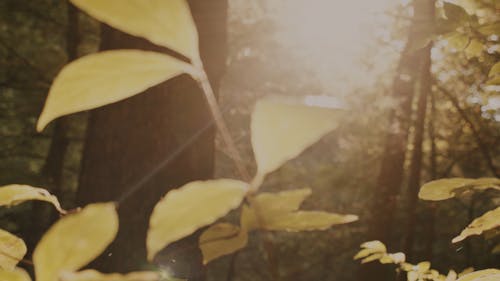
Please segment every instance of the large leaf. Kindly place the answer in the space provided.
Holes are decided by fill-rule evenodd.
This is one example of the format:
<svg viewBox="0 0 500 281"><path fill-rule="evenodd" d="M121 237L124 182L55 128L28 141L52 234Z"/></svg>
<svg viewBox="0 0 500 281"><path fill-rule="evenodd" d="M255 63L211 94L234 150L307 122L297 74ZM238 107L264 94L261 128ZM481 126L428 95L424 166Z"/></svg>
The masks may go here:
<svg viewBox="0 0 500 281"><path fill-rule="evenodd" d="M479 235L485 231L496 228L500 226L500 207L499 207L486 213L472 221L461 233L461 234L453 239L452 242L455 243L463 240L469 236L475 235Z"/></svg>
<svg viewBox="0 0 500 281"><path fill-rule="evenodd" d="M23 240L8 232L0 229L0 269L7 270L13 270L20 260L26 255L27 249L25 244Z"/></svg>
<svg viewBox="0 0 500 281"><path fill-rule="evenodd" d="M257 178L261 178L266 174L275 170L288 160L292 159L338 125L337 119L338 111L331 108L340 107L336 104L330 105L326 99L323 107L320 107L321 103L315 103L313 99L302 101L297 101L290 98L278 97L268 97L258 101L252 115L251 129L252 135L252 144L258 168Z"/></svg>
<svg viewBox="0 0 500 281"><path fill-rule="evenodd" d="M6 270L0 269L0 280L3 281L31 281L31 279L28 273L24 270L20 268L16 268L12 270Z"/></svg>
<svg viewBox="0 0 500 281"><path fill-rule="evenodd" d="M55 196L51 195L47 190L40 188L24 185L12 184L14 185L9 185L0 187L0 206L12 206L28 201L32 200L43 201L51 203L61 214L66 212L61 208L60 204Z"/></svg>
<svg viewBox="0 0 500 281"><path fill-rule="evenodd" d="M232 210L240 205L248 189L248 185L240 181L228 179L218 179L220 180L198 181L189 183L178 189L169 192L155 207L151 216L147 239L148 260L152 260L159 251L171 243L192 233L199 228L212 223Z"/></svg>
<svg viewBox="0 0 500 281"><path fill-rule="evenodd" d="M280 214L287 213L298 210L303 201L309 196L311 195L312 191L308 188L300 189L293 190L283 191L276 193L259 193L255 198L252 205L258 205L259 211L269 216Z"/></svg>
<svg viewBox="0 0 500 281"><path fill-rule="evenodd" d="M268 230L279 231L291 231L289 232L301 231L324 230L329 228L334 225L348 223L358 220L357 215L344 215L319 211L300 211L276 216L268 217L264 213L264 228Z"/></svg>
<svg viewBox="0 0 500 281"><path fill-rule="evenodd" d="M95 18L111 26L133 35L143 37L156 44L167 47L192 59L198 58L198 37L195 25L190 12L187 0L129 0L125 1L121 0L71 0L71 2Z"/></svg>
<svg viewBox="0 0 500 281"><path fill-rule="evenodd" d="M248 241L248 232L234 225L227 223L219 223L208 228L199 238L199 243L203 256L203 260L204 264L225 255L233 253L245 247Z"/></svg>
<svg viewBox="0 0 500 281"><path fill-rule="evenodd" d="M51 227L44 235L34 251L33 258L35 269L36 281L51 281L58 280L59 275L63 272L68 271L76 271L87 264L98 256L113 240L118 230L118 218L114 203L100 203L89 205L79 212L62 218Z"/></svg>
<svg viewBox="0 0 500 281"><path fill-rule="evenodd" d="M60 281L158 281L162 278L158 272L151 272L147 271L139 272L133 272L126 274L113 273L111 274L104 274L99 272L95 270L84 270L79 272L73 272L69 271L67 272L62 272L60 276Z"/></svg>
<svg viewBox="0 0 500 281"><path fill-rule="evenodd" d="M427 200L437 201L444 200L454 197L458 193L463 192L469 190L482 190L490 188L496 189L500 190L500 179L496 178L481 178L477 179L459 178L450 178L448 179L441 179L429 182L423 185L420 190L418 195L420 199Z"/></svg>
<svg viewBox="0 0 500 281"><path fill-rule="evenodd" d="M191 72L191 66L172 57L160 53L136 50L116 50L92 54L81 58L65 66L55 79L49 92L44 109L38 121L37 130L41 131L49 122L58 117L77 112L92 109L128 98L173 77L185 72ZM126 6L122 3L118 7ZM98 1L104 3L109 1Z"/></svg>
<svg viewBox="0 0 500 281"><path fill-rule="evenodd" d="M481 270L469 273L464 275L457 280L458 281L496 281L500 280L500 270L498 269L484 269L486 270Z"/></svg>

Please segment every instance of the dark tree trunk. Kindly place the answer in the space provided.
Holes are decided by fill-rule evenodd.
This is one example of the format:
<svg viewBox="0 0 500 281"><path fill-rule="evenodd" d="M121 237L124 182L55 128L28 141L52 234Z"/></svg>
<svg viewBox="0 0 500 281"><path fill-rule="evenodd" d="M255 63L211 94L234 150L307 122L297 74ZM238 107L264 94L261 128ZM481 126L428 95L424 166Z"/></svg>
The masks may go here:
<svg viewBox="0 0 500 281"><path fill-rule="evenodd" d="M152 88L141 94L120 102L91 111L82 164L79 189L77 195L80 205L98 201L110 201L121 200L119 207L120 229L117 239L95 263L98 268L108 272L137 270L146 264L145 240L149 217L154 205L167 191L194 180L211 178L213 174L214 154L214 130L211 124L211 117L203 95L196 82L187 75L183 75ZM199 30L201 55L213 87L217 89L225 67L227 0L197 1L190 1L191 9ZM158 261L169 267L180 277L198 280L203 278L200 252L198 251L196 235L175 244L159 255ZM106 26L102 26L102 49L115 49L136 48L171 53L142 39L133 37ZM126 190L140 182L140 189L130 194ZM170 264L172 258L177 259L177 264Z"/></svg>
<svg viewBox="0 0 500 281"><path fill-rule="evenodd" d="M380 240L387 244L389 248L394 250L395 244L390 238L393 227L393 222L397 207L397 200L404 177L404 165L412 111L412 104L415 88L415 81L421 61L422 51L415 51L414 46L422 31L418 23L421 18L425 18L428 10L426 6L427 1L420 1L414 0L412 5L414 9L414 18L410 28L406 46L402 53L392 87L392 96L397 102L397 106L389 112L388 129L378 178L374 198L370 209L372 216L369 222L367 240ZM387 267L382 267L375 263L371 263L361 267L361 280L390 280L396 278L387 276L392 274L393 270Z"/></svg>

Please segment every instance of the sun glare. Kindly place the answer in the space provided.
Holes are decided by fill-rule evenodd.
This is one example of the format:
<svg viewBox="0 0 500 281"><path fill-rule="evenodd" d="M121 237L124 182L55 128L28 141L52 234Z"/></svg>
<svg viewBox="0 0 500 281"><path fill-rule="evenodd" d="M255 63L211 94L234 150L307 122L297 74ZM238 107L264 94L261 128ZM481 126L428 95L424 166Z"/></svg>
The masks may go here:
<svg viewBox="0 0 500 281"><path fill-rule="evenodd" d="M360 82L360 65L362 59L370 49L375 47L375 37L388 38L391 19L385 12L391 7L403 1L388 0L353 1L327 0L289 0L280 2L280 7L276 8L280 28L277 39L288 47L292 53L300 58L309 69L314 69L317 74L326 77L320 78L327 83L336 83L338 88L340 81L355 81L368 84L374 82L367 78ZM387 61L387 57L382 57Z"/></svg>

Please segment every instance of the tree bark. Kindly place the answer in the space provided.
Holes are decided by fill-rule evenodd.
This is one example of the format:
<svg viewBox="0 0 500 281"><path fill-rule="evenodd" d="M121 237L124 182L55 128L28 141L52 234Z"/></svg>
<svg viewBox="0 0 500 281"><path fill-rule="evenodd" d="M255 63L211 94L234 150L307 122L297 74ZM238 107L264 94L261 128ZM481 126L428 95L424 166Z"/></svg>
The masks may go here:
<svg viewBox="0 0 500 281"><path fill-rule="evenodd" d="M210 123L212 119L203 95L196 82L186 74L151 88L135 97L91 111L82 164L79 187L77 197L80 205L98 201L114 201L120 199L119 215L120 219L120 229L116 239L94 265L106 272L117 271L122 272L141 269L146 263L145 241L149 217L156 202L168 191L193 180L208 179L213 176L214 150L214 130ZM199 31L201 55L212 85L217 89L225 68L227 0L215 0L211 1L198 0L189 2ZM203 271L200 254L197 244L197 236L194 235L170 246L158 255L156 262L160 267L168 268L179 277L191 280L203 280ZM172 52L152 44L142 39L133 37L106 26L102 26L102 50L131 48L151 50L172 54ZM127 193L133 185L140 187Z"/></svg>

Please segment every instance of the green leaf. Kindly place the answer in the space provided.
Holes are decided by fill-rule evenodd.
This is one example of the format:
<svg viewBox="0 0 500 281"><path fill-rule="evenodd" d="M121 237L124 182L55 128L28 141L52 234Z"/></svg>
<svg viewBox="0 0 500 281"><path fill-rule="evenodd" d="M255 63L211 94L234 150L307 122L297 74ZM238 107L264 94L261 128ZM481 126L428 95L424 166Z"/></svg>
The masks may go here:
<svg viewBox="0 0 500 281"><path fill-rule="evenodd" d="M337 119L338 111L331 108L324 108L317 106L311 106L307 104L316 104L318 103L303 101L298 101L291 98L279 97L268 97L258 101L253 112L251 119L252 144L257 163L258 169L256 178L261 178L278 168L287 161L297 156L305 149L317 141L326 134L337 127L338 123Z"/></svg>
<svg viewBox="0 0 500 281"><path fill-rule="evenodd" d="M198 36L195 24L190 12L189 6L186 0L129 0L125 1L121 0L71 0L72 3L93 17L115 28L123 31L132 35L145 38L153 43L169 48L192 59L199 59L198 50Z"/></svg>
<svg viewBox="0 0 500 281"><path fill-rule="evenodd" d="M148 260L152 260L159 251L171 243L192 233L199 228L210 224L230 211L240 205L248 190L248 184L240 181L228 179L218 179L220 180L198 181L189 183L178 189L170 191L155 207L151 216L147 239Z"/></svg>
<svg viewBox="0 0 500 281"><path fill-rule="evenodd" d="M33 200L49 202L61 213L65 213L65 211L61 208L60 204L55 196L51 195L46 189L23 185L14 184L0 187L0 206L12 206L17 205L24 202Z"/></svg>
<svg viewBox="0 0 500 281"><path fill-rule="evenodd" d="M500 179L496 178L481 178L477 179L459 178L451 178L447 179L441 179L433 181L427 183L422 186L419 192L419 198L425 200L437 201L444 200L451 198L455 196L459 193L470 190L484 190L490 188L500 190Z"/></svg>
<svg viewBox="0 0 500 281"><path fill-rule="evenodd" d="M36 281L51 281L58 280L60 273L67 271L76 271L87 264L98 256L113 240L118 230L118 217L114 203L100 203L88 205L78 213L65 216L57 222L47 231L38 244L33 255L33 260L35 268Z"/></svg>
<svg viewBox="0 0 500 281"><path fill-rule="evenodd" d="M296 212L269 217L264 212L263 217L263 229L274 231L287 231L292 232L301 231L324 230L329 228L334 225L349 223L358 220L357 215L344 215L319 211L299 211Z"/></svg>
<svg viewBox="0 0 500 281"><path fill-rule="evenodd" d="M50 89L45 106L38 121L37 130L41 131L48 123L58 117L77 112L92 109L128 98L162 82L183 73L193 73L190 65L167 55L153 52L134 50L116 50L92 54L81 58L65 66L55 79ZM104 3L108 1L99 1Z"/></svg>
<svg viewBox="0 0 500 281"><path fill-rule="evenodd" d="M481 270L466 274L459 278L457 281L495 281L500 280L500 270L496 269L484 269L486 270Z"/></svg>
<svg viewBox="0 0 500 281"><path fill-rule="evenodd" d="M445 12L445 16L450 20L457 22L462 22L467 21L469 20L469 16L468 14L463 7L460 6L449 2L444 2L444 6L443 7Z"/></svg>
<svg viewBox="0 0 500 281"><path fill-rule="evenodd" d="M109 274L104 274L99 272L95 270L85 270L78 272L73 272L69 271L61 273L59 281L158 281L162 278L158 272L151 272L147 271L139 272L133 272L126 274L113 273Z"/></svg>
<svg viewBox="0 0 500 281"><path fill-rule="evenodd" d="M25 255L27 251L26 245L23 240L12 234L4 230L0 229L0 269L5 270L13 270L18 263Z"/></svg>
<svg viewBox="0 0 500 281"><path fill-rule="evenodd" d="M16 268L12 270L6 270L0 269L0 280L5 281L31 281L31 279L28 273L24 270L20 268Z"/></svg>
<svg viewBox="0 0 500 281"><path fill-rule="evenodd" d="M206 264L222 256L233 253L245 247L248 241L248 233L244 230L240 230L240 228L234 225L226 223L219 223L208 228L199 238L199 243L203 256L203 263Z"/></svg>
<svg viewBox="0 0 500 281"><path fill-rule="evenodd" d="M461 241L470 236L475 235L479 235L485 231L496 228L500 226L500 207L497 208L488 212L477 218L463 230L459 236L455 237L452 241L454 243Z"/></svg>

